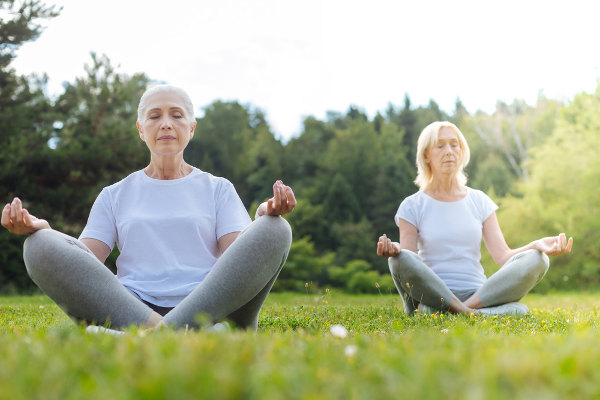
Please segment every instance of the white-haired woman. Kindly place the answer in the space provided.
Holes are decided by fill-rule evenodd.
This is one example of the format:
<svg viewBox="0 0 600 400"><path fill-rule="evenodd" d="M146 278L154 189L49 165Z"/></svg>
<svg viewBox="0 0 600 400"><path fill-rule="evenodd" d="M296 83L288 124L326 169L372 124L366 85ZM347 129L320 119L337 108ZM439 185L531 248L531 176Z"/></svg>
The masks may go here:
<svg viewBox="0 0 600 400"><path fill-rule="evenodd" d="M12 233L29 235L24 245L24 258L27 270L33 281L71 317L84 323L109 324L116 329L133 325L154 327L166 324L177 328L198 326L198 314L206 314L211 321L228 319L240 326L256 330L259 311L284 263L291 244L291 229L281 215L292 211L296 203L292 189L278 180L273 186L273 197L259 206L253 223L229 180L198 170L184 161L183 152L193 135L196 124L191 100L183 90L172 86L161 85L148 89L140 99L137 124L140 139L147 145L151 156L147 167L102 190L93 206L86 226L78 240L51 229L49 223L28 213L18 198L5 206L2 213L2 225ZM116 243L120 251L116 277L103 264Z"/></svg>
<svg viewBox="0 0 600 400"><path fill-rule="evenodd" d="M528 312L527 306L517 302L531 290L542 278L549 267L548 255L554 256L572 251L572 237L567 241L564 233L536 240L520 248L512 249L506 244L495 213L497 207L491 199L482 192L466 186L466 177L463 171L469 160L470 154L468 145L461 131L451 122L434 122L425 128L418 139L417 160L418 173L415 183L421 188L418 192L404 199L400 205L395 217L400 233L400 243L391 241L385 234L380 237L377 246L377 255L389 258L389 267L396 286L403 300L406 313L413 313L418 306L427 311L445 310L466 314L474 313L495 314ZM480 263L480 249L482 237L493 259L501 268L488 279Z"/></svg>

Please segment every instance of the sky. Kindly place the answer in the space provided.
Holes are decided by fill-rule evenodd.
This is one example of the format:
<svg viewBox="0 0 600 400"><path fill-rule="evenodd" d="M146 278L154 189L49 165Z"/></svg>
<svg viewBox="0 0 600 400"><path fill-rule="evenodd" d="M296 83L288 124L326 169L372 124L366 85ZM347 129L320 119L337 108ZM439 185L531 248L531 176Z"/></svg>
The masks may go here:
<svg viewBox="0 0 600 400"><path fill-rule="evenodd" d="M23 45L12 64L19 74L45 73L49 76L48 93L55 97L63 92L63 82L73 82L84 75L84 65L91 62L90 52L107 55L119 72L130 75L141 72L154 80L182 87L192 98L197 116L202 116L203 108L217 100L234 100L262 109L275 135L285 141L301 132L303 119L308 116L324 119L327 111L345 112L350 105L358 106L371 117L393 105L400 108L407 93L414 106L425 105L432 99L450 114L458 97L470 113L480 110L492 113L498 100L509 103L519 98L533 105L540 94L567 102L577 93L595 91L600 77L600 30L597 25L600 2L574 0L565 1L397 0L306 0L298 1L276 0L143 0L121 1L45 0L63 7L59 16L43 23L45 30L37 40Z"/></svg>

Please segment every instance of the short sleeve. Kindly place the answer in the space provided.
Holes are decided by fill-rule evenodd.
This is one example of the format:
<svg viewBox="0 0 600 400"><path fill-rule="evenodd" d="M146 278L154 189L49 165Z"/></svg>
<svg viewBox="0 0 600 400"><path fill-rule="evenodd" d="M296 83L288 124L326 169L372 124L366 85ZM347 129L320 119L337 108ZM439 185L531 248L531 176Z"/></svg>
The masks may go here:
<svg viewBox="0 0 600 400"><path fill-rule="evenodd" d="M242 231L245 227L251 223L249 215L235 189L233 185L230 181L223 179L220 185L218 195L216 201L216 236L219 238L229 233Z"/></svg>
<svg viewBox="0 0 600 400"><path fill-rule="evenodd" d="M498 207L491 198L481 191L477 190L478 198L478 207L480 211L480 216L482 223L499 208Z"/></svg>
<svg viewBox="0 0 600 400"><path fill-rule="evenodd" d="M413 195L404 199L400 205L397 212L395 216L395 222L399 227L399 220L402 219L408 222L417 228L418 224L418 220L416 206L415 202L413 200Z"/></svg>
<svg viewBox="0 0 600 400"><path fill-rule="evenodd" d="M95 201L90 212L87 223L79 238L79 239L88 238L96 239L101 241L108 245L108 247L112 249L117 239L117 232L115 219L109 193L105 187L101 192Z"/></svg>

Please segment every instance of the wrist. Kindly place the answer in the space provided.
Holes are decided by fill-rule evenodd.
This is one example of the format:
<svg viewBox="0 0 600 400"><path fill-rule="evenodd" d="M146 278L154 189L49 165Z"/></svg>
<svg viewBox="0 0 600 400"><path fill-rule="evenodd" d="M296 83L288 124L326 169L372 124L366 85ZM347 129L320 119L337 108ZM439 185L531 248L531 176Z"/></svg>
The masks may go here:
<svg viewBox="0 0 600 400"><path fill-rule="evenodd" d="M262 216L266 214L267 204L266 202L262 202L258 207L255 214L255 219Z"/></svg>

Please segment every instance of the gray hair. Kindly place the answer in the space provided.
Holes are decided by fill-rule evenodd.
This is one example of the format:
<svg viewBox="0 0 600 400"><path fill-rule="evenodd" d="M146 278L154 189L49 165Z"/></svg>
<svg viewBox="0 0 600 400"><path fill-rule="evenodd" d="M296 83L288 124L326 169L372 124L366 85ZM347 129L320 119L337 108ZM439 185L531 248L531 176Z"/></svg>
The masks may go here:
<svg viewBox="0 0 600 400"><path fill-rule="evenodd" d="M193 105L191 100L188 94L182 89L178 87L170 85L164 84L159 85L151 86L144 92L140 99L138 107L137 117L137 121L141 122L146 104L148 98L154 94L158 93L167 92L174 92L181 96L184 102L185 112L192 121L194 118Z"/></svg>

